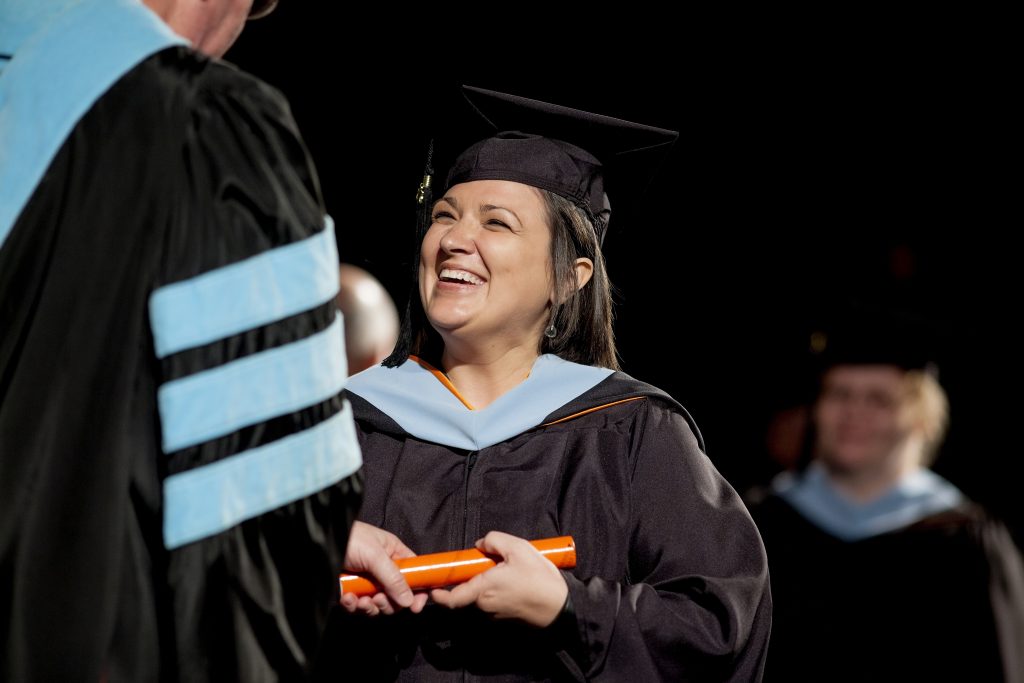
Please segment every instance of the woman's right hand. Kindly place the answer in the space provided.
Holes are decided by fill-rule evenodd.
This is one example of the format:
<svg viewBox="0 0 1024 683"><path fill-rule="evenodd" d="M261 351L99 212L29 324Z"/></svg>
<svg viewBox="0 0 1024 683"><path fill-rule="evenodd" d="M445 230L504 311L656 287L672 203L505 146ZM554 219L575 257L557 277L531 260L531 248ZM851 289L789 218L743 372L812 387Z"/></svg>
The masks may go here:
<svg viewBox="0 0 1024 683"><path fill-rule="evenodd" d="M393 560L416 556L395 534L356 520L351 530L344 565L344 570L355 573L369 573L385 590L372 596L357 597L351 594L342 594L341 606L350 613L361 612L371 616L379 614L393 614L397 609L407 608L416 613L421 612L428 598L428 593L414 594Z"/></svg>
<svg viewBox="0 0 1024 683"><path fill-rule="evenodd" d="M502 558L496 566L449 590L435 589L431 594L436 603L453 609L475 604L483 611L497 618L515 618L542 629L554 622L566 603L569 588L559 569L539 552L529 541L503 532L492 531L476 542L476 547L488 555Z"/></svg>

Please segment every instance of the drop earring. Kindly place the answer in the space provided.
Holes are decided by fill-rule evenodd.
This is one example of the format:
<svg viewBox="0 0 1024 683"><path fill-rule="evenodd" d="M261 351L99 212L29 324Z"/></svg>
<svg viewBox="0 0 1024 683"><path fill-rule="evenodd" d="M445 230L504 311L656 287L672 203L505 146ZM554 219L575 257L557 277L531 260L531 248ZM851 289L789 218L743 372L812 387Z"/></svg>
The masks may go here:
<svg viewBox="0 0 1024 683"><path fill-rule="evenodd" d="M558 305L552 304L549 319L549 323L544 332L545 337L549 339L554 339L558 333L555 323L559 309Z"/></svg>

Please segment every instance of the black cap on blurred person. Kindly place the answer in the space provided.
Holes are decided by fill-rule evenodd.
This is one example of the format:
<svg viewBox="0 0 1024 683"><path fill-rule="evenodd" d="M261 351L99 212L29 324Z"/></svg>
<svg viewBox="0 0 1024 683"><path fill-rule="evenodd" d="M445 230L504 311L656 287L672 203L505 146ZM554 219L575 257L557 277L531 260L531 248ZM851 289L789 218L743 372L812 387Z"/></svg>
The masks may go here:
<svg viewBox="0 0 1024 683"><path fill-rule="evenodd" d="M945 333L938 324L918 313L859 301L849 301L831 310L826 318L810 334L809 345L818 373L836 365L893 365L906 370L923 370L937 378Z"/></svg>

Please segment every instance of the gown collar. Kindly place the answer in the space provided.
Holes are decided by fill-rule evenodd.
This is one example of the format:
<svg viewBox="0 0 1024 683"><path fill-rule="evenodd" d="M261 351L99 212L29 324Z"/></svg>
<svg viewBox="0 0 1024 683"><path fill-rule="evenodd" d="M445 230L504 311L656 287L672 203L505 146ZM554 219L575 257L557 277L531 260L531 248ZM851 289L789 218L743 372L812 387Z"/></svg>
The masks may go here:
<svg viewBox="0 0 1024 683"><path fill-rule="evenodd" d="M412 358L396 368L374 367L350 377L346 388L388 416L410 435L423 440L465 450L476 451L504 441L539 425L556 410L595 386L612 374L613 370L572 363L550 354L538 356L527 379L481 410L472 410L437 370Z"/></svg>
<svg viewBox="0 0 1024 683"><path fill-rule="evenodd" d="M901 529L931 515L955 508L963 502L964 496L953 484L928 469L920 469L908 474L882 495L866 503L852 500L837 489L831 482L821 463L813 462L801 477L785 471L773 480L772 487L775 492L807 519L824 531L844 541L857 541Z"/></svg>
<svg viewBox="0 0 1024 683"><path fill-rule="evenodd" d="M56 154L76 124L92 106L124 74L151 55L170 46L188 44L138 0L3 0L0 11L0 53L11 58L0 58L0 248Z"/></svg>

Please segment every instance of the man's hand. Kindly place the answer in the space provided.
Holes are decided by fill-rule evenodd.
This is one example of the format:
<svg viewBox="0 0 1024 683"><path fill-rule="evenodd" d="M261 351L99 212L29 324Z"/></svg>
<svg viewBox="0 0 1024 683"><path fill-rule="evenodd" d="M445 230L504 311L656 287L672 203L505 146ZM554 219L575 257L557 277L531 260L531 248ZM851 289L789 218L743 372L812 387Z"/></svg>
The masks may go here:
<svg viewBox="0 0 1024 683"><path fill-rule="evenodd" d="M422 610L428 597L426 593L414 594L395 564L393 560L416 556L395 534L356 520L351 530L343 568L348 572L370 574L377 583L384 588L384 592L369 596L357 597L351 594L342 595L341 604L350 613L360 611L370 616L382 613L393 614L397 609L407 608L416 614Z"/></svg>

